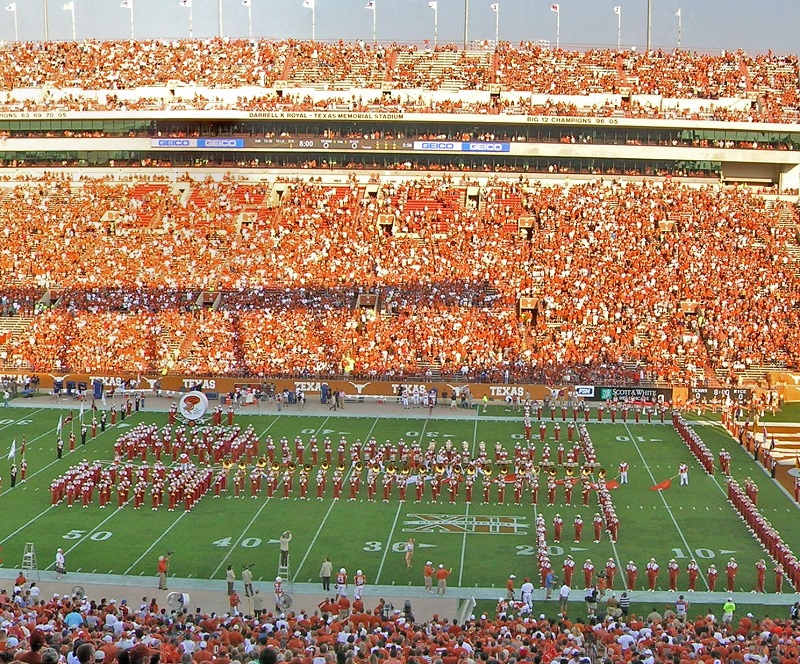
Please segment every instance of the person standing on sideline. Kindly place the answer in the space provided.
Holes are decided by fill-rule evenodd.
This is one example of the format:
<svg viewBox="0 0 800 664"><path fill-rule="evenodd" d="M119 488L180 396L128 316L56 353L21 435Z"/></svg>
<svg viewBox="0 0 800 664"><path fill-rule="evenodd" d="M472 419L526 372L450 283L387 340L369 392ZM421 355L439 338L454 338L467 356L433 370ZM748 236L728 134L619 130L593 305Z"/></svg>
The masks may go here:
<svg viewBox="0 0 800 664"><path fill-rule="evenodd" d="M452 573L452 567L448 570L445 569L443 564L439 564L438 568L436 572L437 584L437 596L444 596L446 592L447 584L447 579Z"/></svg>
<svg viewBox="0 0 800 664"><path fill-rule="evenodd" d="M732 623L736 606L734 602L732 597L728 597L722 608L722 623Z"/></svg>
<svg viewBox="0 0 800 664"><path fill-rule="evenodd" d="M280 558L280 566L285 568L288 564L289 552L289 544L292 539L292 535L291 531L285 530L279 538Z"/></svg>
<svg viewBox="0 0 800 664"><path fill-rule="evenodd" d="M167 590L167 577L169 561L169 556L163 556L163 555L158 558L157 572L158 570L158 589L163 590Z"/></svg>
<svg viewBox="0 0 800 664"><path fill-rule="evenodd" d="M239 611L238 608L240 604L240 599L237 592L234 590L230 595L229 599L229 603L231 611L231 614L235 617L239 615Z"/></svg>
<svg viewBox="0 0 800 664"><path fill-rule="evenodd" d="M410 570L415 546L415 541L413 537L410 537L407 541L405 545L405 558L406 568Z"/></svg>
<svg viewBox="0 0 800 664"><path fill-rule="evenodd" d="M249 566L244 566L242 573L242 580L244 585L245 597L252 597L253 593L253 584L252 586L253 578L252 572Z"/></svg>
<svg viewBox="0 0 800 664"><path fill-rule="evenodd" d="M60 580L62 576L66 574L65 560L65 556L62 548L58 548L55 557L55 569L57 577Z"/></svg>
<svg viewBox="0 0 800 664"><path fill-rule="evenodd" d="M433 565L432 561L427 561L423 572L424 578L424 586L426 592L432 592L432 580L434 572Z"/></svg>
<svg viewBox="0 0 800 664"><path fill-rule="evenodd" d="M329 558L330 557L325 557L320 570L319 576L321 577L323 590L326 592L330 592L330 582L332 574L333 566Z"/></svg>
<svg viewBox="0 0 800 664"><path fill-rule="evenodd" d="M534 586L528 577L525 577L522 585L520 589L521 593L521 601L530 609L534 608L533 607L532 595L534 590Z"/></svg>
<svg viewBox="0 0 800 664"><path fill-rule="evenodd" d="M235 573L233 569L232 565L228 565L226 573L227 589L227 593L230 597L234 592L234 584L236 577Z"/></svg>
<svg viewBox="0 0 800 664"><path fill-rule="evenodd" d="M562 615L566 615L568 606L569 597L571 590L571 588L566 582L562 584L559 590L559 611Z"/></svg>

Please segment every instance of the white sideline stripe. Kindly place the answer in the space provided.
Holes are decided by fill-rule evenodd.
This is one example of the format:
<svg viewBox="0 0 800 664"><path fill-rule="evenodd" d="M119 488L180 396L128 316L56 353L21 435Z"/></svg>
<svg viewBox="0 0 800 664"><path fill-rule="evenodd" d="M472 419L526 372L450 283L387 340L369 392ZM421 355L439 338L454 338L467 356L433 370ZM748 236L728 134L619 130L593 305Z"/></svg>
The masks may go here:
<svg viewBox="0 0 800 664"><path fill-rule="evenodd" d="M466 545L467 532L464 532L462 536L462 543L459 567L458 586L462 585ZM475 449L477 438L477 432L479 417L479 412L476 410L473 438L471 449L471 458L475 459ZM470 505L466 504L465 517L469 516Z"/></svg>
<svg viewBox="0 0 800 664"><path fill-rule="evenodd" d="M31 519L25 524L6 537L2 540L0 540L0 544L2 544L21 532L30 525L46 514L56 506L51 504L50 506L36 516ZM29 480L52 466L62 460L56 459L42 468L29 475L27 479ZM31 440L26 444L31 444L51 434L50 431ZM77 453L79 447L76 447L76 451L72 452L68 451L66 455ZM107 427L107 431L110 430L111 427ZM5 490L10 491L10 487ZM39 412L45 409L39 409Z"/></svg>
<svg viewBox="0 0 800 664"><path fill-rule="evenodd" d="M672 511L663 494L663 491L657 491L660 497L686 548L687 552L691 552L692 550L688 543L682 530L676 520ZM650 476L654 485L658 483L655 479L649 466L638 445L638 443L629 428L627 422L624 425L628 433L628 435L641 459L646 470ZM699 575L707 589L710 590L707 580L706 575L701 574Z"/></svg>
<svg viewBox="0 0 800 664"><path fill-rule="evenodd" d="M398 502L398 506L388 538L387 542L384 548L379 567L376 575L375 584L378 584L387 556L391 548L397 523L401 509L405 504L399 501ZM425 429L426 429L429 419L426 418L420 431L419 440L420 448L423 441Z"/></svg>
<svg viewBox="0 0 800 664"><path fill-rule="evenodd" d="M312 540L307 549L305 554L296 570L292 580L296 581L299 574L306 562L310 553L320 534L333 508L339 502L331 499L329 507ZM345 490L346 483L353 470L352 463L349 469L342 481L343 491ZM379 418L375 418L372 426L366 436L364 441L368 441L376 425L378 424ZM326 418L325 422L330 419ZM320 429L324 426L323 422L323 426L319 427Z"/></svg>
<svg viewBox="0 0 800 664"><path fill-rule="evenodd" d="M271 498L267 498L250 521L246 527L235 541L232 546L229 547L227 552L220 562L211 574L211 578L214 578L221 568L230 557L233 552L242 540L253 524L267 506L271 500ZM278 421L279 417L278 415L273 421L260 435L259 438L268 432L271 427Z"/></svg>

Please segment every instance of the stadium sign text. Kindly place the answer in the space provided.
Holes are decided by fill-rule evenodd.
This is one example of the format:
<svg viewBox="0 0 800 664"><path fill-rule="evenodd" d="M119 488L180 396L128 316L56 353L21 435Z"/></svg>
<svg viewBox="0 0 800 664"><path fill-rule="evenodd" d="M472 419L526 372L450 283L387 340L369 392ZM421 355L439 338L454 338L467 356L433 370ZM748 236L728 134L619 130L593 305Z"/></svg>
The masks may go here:
<svg viewBox="0 0 800 664"><path fill-rule="evenodd" d="M641 388L619 387L599 387L599 400L618 399L631 399L639 401L655 401L672 400L672 390L668 388Z"/></svg>
<svg viewBox="0 0 800 664"><path fill-rule="evenodd" d="M262 112L249 112L248 117L254 119L333 119L356 120L403 120L406 114L400 113L386 113L352 112L314 111L316 112L302 111L264 111Z"/></svg>
<svg viewBox="0 0 800 664"><path fill-rule="evenodd" d="M93 384L94 382L99 381L102 385L112 387L120 386L126 382L126 379L118 376L109 376L89 375L89 382Z"/></svg>
<svg viewBox="0 0 800 664"><path fill-rule="evenodd" d="M525 396L525 388L520 386L504 385L500 386L490 386L489 390L492 397L496 397L517 396L521 397Z"/></svg>
<svg viewBox="0 0 800 664"><path fill-rule="evenodd" d="M213 379L205 379L201 380L193 379L183 379L183 388L195 388L210 390L214 390L216 387L216 381Z"/></svg>
<svg viewBox="0 0 800 664"><path fill-rule="evenodd" d="M527 116L526 121L529 123L552 124L587 125L614 125L619 124L618 118L592 117L551 116Z"/></svg>

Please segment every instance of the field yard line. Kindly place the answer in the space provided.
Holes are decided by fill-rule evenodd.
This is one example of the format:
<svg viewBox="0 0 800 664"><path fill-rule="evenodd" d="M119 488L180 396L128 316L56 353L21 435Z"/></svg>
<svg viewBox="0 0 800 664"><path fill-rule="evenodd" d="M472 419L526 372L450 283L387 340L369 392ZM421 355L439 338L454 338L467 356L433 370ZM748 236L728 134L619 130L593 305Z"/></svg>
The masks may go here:
<svg viewBox="0 0 800 664"><path fill-rule="evenodd" d="M395 516L388 538L387 542L383 549L383 553L375 580L375 584L378 584L387 556L392 546L392 541L401 509L404 505L403 503L398 501L398 507ZM420 447L424 437L424 433L428 423L428 418L426 418L421 429L419 437L419 441Z"/></svg>
<svg viewBox="0 0 800 664"><path fill-rule="evenodd" d="M334 500L330 500L330 505L307 549L304 556L296 570L292 580L296 581L300 572L307 560L309 555L321 532L333 508L338 502ZM376 418L365 438L365 442L369 440L372 433L380 418ZM353 467L352 464L342 481L342 485L346 486L347 481L352 473Z"/></svg>
<svg viewBox="0 0 800 664"><path fill-rule="evenodd" d="M232 546L229 547L227 552L218 565L212 573L210 578L214 578L221 568L230 557L233 552L242 540L253 524L263 511L269 502L271 502L272 498L267 498L255 514L248 524L235 541ZM268 432L271 428L280 418L278 415L266 428L260 435L259 438Z"/></svg>
<svg viewBox="0 0 800 664"><path fill-rule="evenodd" d="M25 524L4 538L5 539L0 540L0 544L4 543L22 531L30 525L55 507L54 505L50 505L49 507L36 516L31 519Z"/></svg>
<svg viewBox="0 0 800 664"><path fill-rule="evenodd" d="M128 567L124 573L126 575L147 555L152 551L155 546L179 523L189 512L183 511L173 523L159 536L135 562Z"/></svg>
<svg viewBox="0 0 800 664"><path fill-rule="evenodd" d="M218 572L225 563L242 540L244 536L272 499L271 498L267 498L242 532L233 544L233 545L228 548L228 552L226 554L212 573L210 578L214 578Z"/></svg>
<svg viewBox="0 0 800 664"><path fill-rule="evenodd" d="M460 587L462 584L467 535L466 530L462 536L462 543L459 567L458 586ZM477 440L477 432L479 417L479 411L476 410L473 438L471 449L471 459L475 459L475 447ZM466 504L465 516L468 517L469 513L470 505Z"/></svg>
<svg viewBox="0 0 800 664"><path fill-rule="evenodd" d="M398 501L396 513L393 522L386 544L383 549L383 553L379 567L375 579L375 585L378 584L386 559L387 555L392 548L392 543L394 536L394 534L401 510L404 505L402 502Z"/></svg>
<svg viewBox="0 0 800 664"><path fill-rule="evenodd" d="M11 423L0 426L0 431L13 426L19 426L19 421L28 419L32 416L45 410L45 408L39 408L29 413L26 413L26 415L21 417L17 420L15 420ZM23 408L18 410L19 413L23 412Z"/></svg>
<svg viewBox="0 0 800 664"><path fill-rule="evenodd" d="M91 529L71 547L64 552L65 557L69 554L88 538L95 533L105 524L118 514L122 510L114 509L105 519ZM55 560L44 569L49 570L55 566Z"/></svg>
<svg viewBox="0 0 800 664"><path fill-rule="evenodd" d="M687 541L682 530L676 520L669 505L664 497L664 491L657 491L663 503L685 546L687 551L691 552L692 550ZM629 437L641 459L646 470L650 476L654 485L658 483L655 478L641 451L635 438L629 428L626 422L624 425ZM705 574L700 576L707 590L710 590Z"/></svg>
<svg viewBox="0 0 800 664"><path fill-rule="evenodd" d="M88 447L82 445L78 442L74 451L67 450L63 455L62 459L56 459L38 470L28 475L28 481L48 469L52 466L62 461L71 454L77 454L82 447ZM30 445L44 437L51 435L50 431L31 440L26 444ZM106 431L107 432L100 432L95 440L104 433L108 432L117 427L117 425L108 425Z"/></svg>

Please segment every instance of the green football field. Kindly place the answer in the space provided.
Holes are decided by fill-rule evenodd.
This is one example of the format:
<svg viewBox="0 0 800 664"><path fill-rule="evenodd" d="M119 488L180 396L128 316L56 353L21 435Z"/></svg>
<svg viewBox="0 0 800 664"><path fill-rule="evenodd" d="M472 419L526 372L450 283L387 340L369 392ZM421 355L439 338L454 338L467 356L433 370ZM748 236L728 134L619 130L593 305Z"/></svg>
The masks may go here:
<svg viewBox="0 0 800 664"><path fill-rule="evenodd" d="M741 565L735 590L751 592L755 583L754 563L766 555L727 503L722 477L708 478L668 424L590 424L589 429L601 464L613 478L621 460L630 463L630 483L611 492L621 523L619 542L612 544L604 532L601 543L594 544L591 520L598 507L581 507L579 490L571 506L547 507L544 487L540 488L539 505L513 506L509 486L505 505L482 505L477 482L474 503L466 505L462 488L457 504L449 504L445 491L437 504L413 502L413 486L405 503L398 502L396 487L391 502L367 502L363 481L359 501L332 500L330 474L325 498L318 502L312 480L308 500L281 497L250 499L248 482L242 498L205 496L191 512L151 511L149 496L141 512L131 507L100 509L96 501L90 508L51 506L49 486L53 479L84 458L111 461L114 440L129 427L141 422L166 424L166 412L138 412L57 461L55 426L64 410L12 407L0 414L0 451L3 457L0 541L4 568L19 566L26 542L35 544L40 569L52 569L55 550L64 547L69 571L154 576L157 557L173 549L172 576L220 580L229 564L237 570L254 563L254 578L270 579L277 573L279 533L292 530L290 574L295 582L317 581L321 561L328 555L336 568L363 569L371 584L420 585L422 566L427 559L454 569L450 584L465 587L503 586L508 575L537 576L534 540L534 519L541 513L547 522L551 558L559 574L564 557L571 553L579 567L590 557L599 569L610 556L622 569L630 559L639 565L638 590L645 587L644 565L653 555L662 567L658 586L667 589L666 563L674 556L681 565L679 588L686 588L685 565L694 556L703 570L713 561L721 572L716 590L724 590L724 563L733 555ZM331 437L335 451L339 438L418 441L440 445L450 438L459 448L465 440L474 451L483 440L491 454L496 440L511 448L522 435L522 419L497 407L486 414L460 410L463 416L403 417L406 413L395 404L354 406L337 415L237 413L237 423L253 425L265 450L264 438ZM710 423L697 428L715 454L724 445L733 455L733 473L739 480L752 476L760 486L759 506L794 551L800 550L796 506L722 430ZM27 440L28 480L10 490L7 453L14 439L19 449L23 434ZM655 493L648 487L675 475L682 461L690 465L690 485ZM417 550L412 570L405 570L402 545L410 536L416 538ZM566 523L561 543L552 542L552 519L559 512ZM586 521L582 541L574 543L572 522L577 513ZM767 590L773 590L772 565L768 565ZM548 436L555 456L552 423L548 421ZM704 573L697 590L707 590ZM615 586L621 589L624 575L619 575Z"/></svg>

